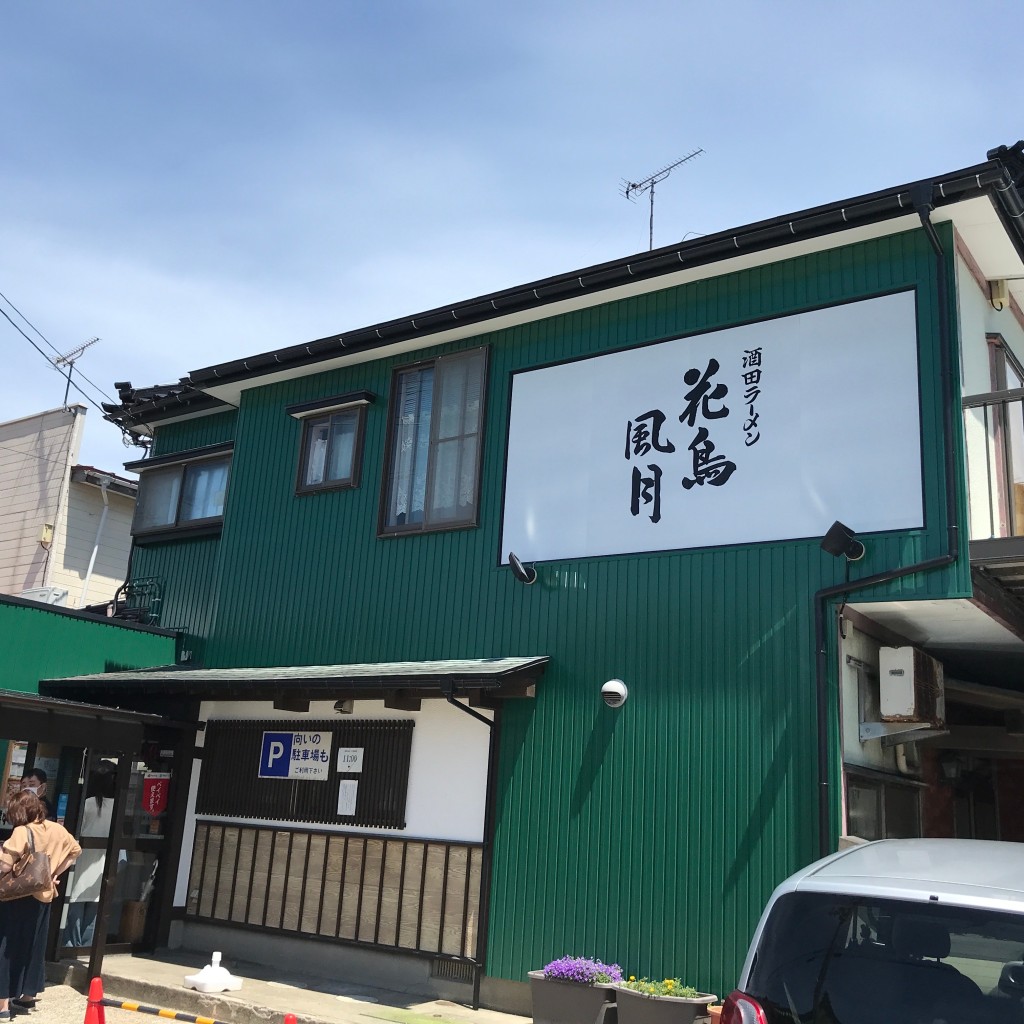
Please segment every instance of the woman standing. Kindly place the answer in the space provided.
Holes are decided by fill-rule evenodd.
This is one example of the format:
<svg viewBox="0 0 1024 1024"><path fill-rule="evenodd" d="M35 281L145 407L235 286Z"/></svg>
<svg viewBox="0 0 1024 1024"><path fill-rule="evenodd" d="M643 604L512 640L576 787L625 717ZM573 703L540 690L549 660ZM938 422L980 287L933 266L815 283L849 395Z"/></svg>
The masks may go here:
<svg viewBox="0 0 1024 1024"><path fill-rule="evenodd" d="M0 903L0 1022L11 1020L10 999L27 1008L33 1006L44 985L44 961L50 906L56 894L56 881L75 861L82 850L70 833L56 822L47 820L44 806L36 795L22 790L10 799L6 813L14 831L0 849L0 875L10 871L33 840L36 852L48 854L54 883L50 889L32 896Z"/></svg>
<svg viewBox="0 0 1024 1024"><path fill-rule="evenodd" d="M66 894L68 914L65 930L65 946L88 947L93 940L106 851L98 849L86 849L78 860ZM102 760L98 767L91 772L79 830L80 837L108 838L111 830L116 767Z"/></svg>

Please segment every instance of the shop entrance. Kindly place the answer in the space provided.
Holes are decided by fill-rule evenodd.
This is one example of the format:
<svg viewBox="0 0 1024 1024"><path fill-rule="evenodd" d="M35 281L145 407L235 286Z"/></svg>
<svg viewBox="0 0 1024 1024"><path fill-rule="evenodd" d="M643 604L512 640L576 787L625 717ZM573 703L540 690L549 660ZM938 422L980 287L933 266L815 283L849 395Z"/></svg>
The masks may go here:
<svg viewBox="0 0 1024 1024"><path fill-rule="evenodd" d="M194 726L171 722L159 716L0 690L0 741L18 750L18 757L8 756L8 790L20 785L14 769L29 775L38 762L47 766L47 796L54 817L77 836L83 852L78 862L62 880L51 910L47 960L88 956L90 977L99 973L105 951L127 952L153 948L166 938L179 846L173 841L176 806L185 804L176 794L194 743Z"/></svg>
<svg viewBox="0 0 1024 1024"><path fill-rule="evenodd" d="M107 951L122 952L152 947L157 944L157 909L164 876L160 866L166 860L167 822L171 790L174 783L174 737L155 738L149 729L140 752L126 756L110 749L93 748L82 752L82 767L75 796L78 811L74 824L69 824L84 851L65 882L63 907L55 937L55 958L81 957L92 950L99 921L99 900L108 861L108 846L113 863L102 941ZM123 800L118 801L122 763L128 779Z"/></svg>

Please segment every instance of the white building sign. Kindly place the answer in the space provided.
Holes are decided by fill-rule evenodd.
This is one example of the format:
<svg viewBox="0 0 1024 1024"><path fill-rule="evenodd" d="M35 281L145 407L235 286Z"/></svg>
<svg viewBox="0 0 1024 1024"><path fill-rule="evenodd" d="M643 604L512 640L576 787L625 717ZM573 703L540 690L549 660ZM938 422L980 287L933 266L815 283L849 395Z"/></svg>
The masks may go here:
<svg viewBox="0 0 1024 1024"><path fill-rule="evenodd" d="M511 551L527 562L821 536L837 518L859 533L923 527L920 415L915 293L907 291L519 373L513 376L501 558Z"/></svg>
<svg viewBox="0 0 1024 1024"><path fill-rule="evenodd" d="M337 754L337 768L338 772L349 773L361 773L362 771L364 748L339 748Z"/></svg>
<svg viewBox="0 0 1024 1024"><path fill-rule="evenodd" d="M355 780L341 780L339 784L338 806L337 811L339 817L350 816L356 814L356 802L358 787L358 782Z"/></svg>

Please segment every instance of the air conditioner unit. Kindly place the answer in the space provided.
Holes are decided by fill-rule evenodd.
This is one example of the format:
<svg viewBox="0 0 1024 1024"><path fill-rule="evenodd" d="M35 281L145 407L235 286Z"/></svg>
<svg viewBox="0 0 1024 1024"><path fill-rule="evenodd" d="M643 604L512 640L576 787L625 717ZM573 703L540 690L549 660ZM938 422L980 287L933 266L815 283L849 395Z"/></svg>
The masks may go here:
<svg viewBox="0 0 1024 1024"><path fill-rule="evenodd" d="M33 588L22 591L19 597L45 604L61 606L66 606L69 594L67 589L55 587L46 587L42 588Z"/></svg>
<svg viewBox="0 0 1024 1024"><path fill-rule="evenodd" d="M945 728L944 673L942 663L920 650L909 646L881 648L879 654L880 704L882 722L904 722L919 723L924 727L939 729Z"/></svg>

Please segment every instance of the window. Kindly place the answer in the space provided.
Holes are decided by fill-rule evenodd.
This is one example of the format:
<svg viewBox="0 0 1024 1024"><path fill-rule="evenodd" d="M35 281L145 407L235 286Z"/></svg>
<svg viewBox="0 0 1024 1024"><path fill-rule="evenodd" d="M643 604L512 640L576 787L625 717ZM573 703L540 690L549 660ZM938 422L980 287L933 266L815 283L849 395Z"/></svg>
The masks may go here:
<svg viewBox="0 0 1024 1024"><path fill-rule="evenodd" d="M134 469L140 473L139 493L132 528L133 535L139 536L174 530L218 526L222 521L231 460L230 446L216 446L216 453L203 457L177 455L129 464L128 468Z"/></svg>
<svg viewBox="0 0 1024 1024"><path fill-rule="evenodd" d="M1008 982L1018 965L1024 936L1024 917L1018 912L979 906L951 906L933 896L931 901L874 898L848 891L844 892L789 892L775 902L758 943L746 991L762 1004L768 1024L791 1024L796 1021L840 1021L844 1024L876 1024L880 1021L954 1021L961 1024L1013 1019L1020 1002L1020 991ZM850 888L868 888L871 877L855 882Z"/></svg>
<svg viewBox="0 0 1024 1024"><path fill-rule="evenodd" d="M469 351L397 371L393 386L389 444L389 460L385 477L381 527L382 534L414 532L475 525L477 519L486 349Z"/></svg>
<svg viewBox="0 0 1024 1024"><path fill-rule="evenodd" d="M286 413L304 422L296 492L306 493L358 486L365 407L373 401L374 394L362 391L313 402L287 407Z"/></svg>
<svg viewBox="0 0 1024 1024"><path fill-rule="evenodd" d="M299 492L357 485L356 445L361 419L360 411L350 410L306 421L303 438L302 459L298 488Z"/></svg>
<svg viewBox="0 0 1024 1024"><path fill-rule="evenodd" d="M995 536L1024 536L1024 402L1019 399L993 406L985 412L992 416L990 428L993 440L989 471L994 493L991 498L994 513L998 520L993 530ZM992 392L1024 389L1024 369L1000 334L988 334L987 339L989 345Z"/></svg>
<svg viewBox="0 0 1024 1024"><path fill-rule="evenodd" d="M847 831L851 834L867 840L916 837L921 835L921 818L919 789L915 787L850 773L847 784Z"/></svg>

